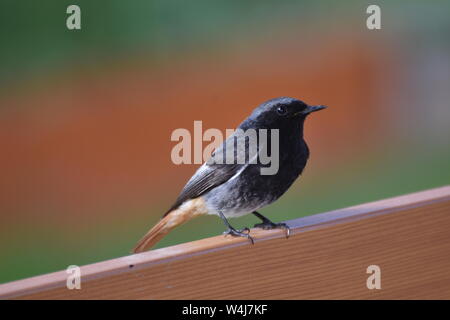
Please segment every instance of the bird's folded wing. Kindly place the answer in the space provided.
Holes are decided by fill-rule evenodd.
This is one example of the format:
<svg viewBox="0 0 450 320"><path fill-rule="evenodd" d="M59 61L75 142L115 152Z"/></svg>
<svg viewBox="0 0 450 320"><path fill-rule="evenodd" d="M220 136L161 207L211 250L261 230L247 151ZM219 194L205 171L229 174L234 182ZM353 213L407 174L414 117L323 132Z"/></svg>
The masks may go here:
<svg viewBox="0 0 450 320"><path fill-rule="evenodd" d="M244 136L233 134L219 147L215 150L208 161L201 166L186 184L176 201L164 216L181 205L181 204L187 200L196 198L215 187L216 187L224 183L230 179L235 175L243 171L247 166L252 155L249 155L248 141ZM242 151L245 156L244 163L240 162L240 164L237 164L238 150ZM227 153L231 155L231 159L226 159ZM236 142L231 144L228 142L232 141Z"/></svg>
<svg viewBox="0 0 450 320"><path fill-rule="evenodd" d="M196 198L213 188L223 184L240 171L244 165L232 164L217 164L209 165L205 163L198 170L191 178L185 186L174 204L166 213L164 216L181 205L181 204L187 200Z"/></svg>

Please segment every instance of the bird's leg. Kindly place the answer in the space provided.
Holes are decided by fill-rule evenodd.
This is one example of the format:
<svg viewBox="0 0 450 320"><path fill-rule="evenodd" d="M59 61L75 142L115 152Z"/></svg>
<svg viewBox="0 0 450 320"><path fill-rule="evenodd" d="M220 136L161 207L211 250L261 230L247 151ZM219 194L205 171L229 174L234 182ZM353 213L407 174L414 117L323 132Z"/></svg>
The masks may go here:
<svg viewBox="0 0 450 320"><path fill-rule="evenodd" d="M255 223L254 227L261 228L265 230L273 229L278 228L282 228L286 230L286 237L288 238L290 235L290 229L287 224L283 223L275 223L270 220L259 213L255 211L251 212L260 219L262 220L262 223L256 224Z"/></svg>
<svg viewBox="0 0 450 320"><path fill-rule="evenodd" d="M227 229L223 234L227 235L228 234L235 236L245 237L250 240L253 245L254 243L254 242L253 238L249 235L250 229L246 227L240 230L237 230L233 227L230 224L226 218L221 211L219 211L219 215L224 222L227 228ZM246 230L249 233L245 233Z"/></svg>

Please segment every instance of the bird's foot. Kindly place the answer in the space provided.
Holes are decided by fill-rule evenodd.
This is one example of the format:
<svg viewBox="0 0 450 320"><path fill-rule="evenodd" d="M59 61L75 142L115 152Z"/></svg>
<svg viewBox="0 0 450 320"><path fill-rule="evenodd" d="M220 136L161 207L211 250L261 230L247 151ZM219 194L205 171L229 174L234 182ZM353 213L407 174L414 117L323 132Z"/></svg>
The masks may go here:
<svg viewBox="0 0 450 320"><path fill-rule="evenodd" d="M230 228L226 231L222 233L225 235L230 235L235 236L244 237L250 240L253 245L254 243L254 242L253 238L249 235L250 231L250 229L246 227L245 228L238 230L237 230L233 228Z"/></svg>
<svg viewBox="0 0 450 320"><path fill-rule="evenodd" d="M285 223L275 223L269 220L268 220L261 223L257 224L254 225L255 228L261 228L265 230L275 229L278 228L285 229L286 231L286 238L289 238L290 234L290 230L289 226Z"/></svg>

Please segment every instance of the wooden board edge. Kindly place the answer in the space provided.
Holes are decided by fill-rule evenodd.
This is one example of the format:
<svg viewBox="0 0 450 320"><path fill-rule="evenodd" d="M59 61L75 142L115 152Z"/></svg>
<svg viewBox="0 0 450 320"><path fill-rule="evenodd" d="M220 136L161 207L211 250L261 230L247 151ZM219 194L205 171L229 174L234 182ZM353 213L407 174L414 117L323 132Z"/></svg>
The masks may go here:
<svg viewBox="0 0 450 320"><path fill-rule="evenodd" d="M82 282L105 277L116 274L133 271L157 264L214 251L227 249L238 246L249 245L248 239L218 236L140 253L86 265L81 267ZM316 228L323 228L330 225L368 218L382 214L387 214L407 208L425 206L437 202L450 201L450 185L418 192L350 207L290 220L285 222L290 226L292 235ZM65 270L11 282L0 285L0 299L8 299L27 294L34 293L65 286L68 275ZM283 230L269 230L251 229L252 235L256 241L265 241L286 236Z"/></svg>

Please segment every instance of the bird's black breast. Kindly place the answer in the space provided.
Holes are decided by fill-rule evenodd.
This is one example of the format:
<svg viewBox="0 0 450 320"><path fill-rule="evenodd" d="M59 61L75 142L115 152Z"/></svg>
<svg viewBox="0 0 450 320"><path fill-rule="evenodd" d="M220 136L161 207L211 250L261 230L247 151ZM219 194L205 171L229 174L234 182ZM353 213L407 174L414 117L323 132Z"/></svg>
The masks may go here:
<svg viewBox="0 0 450 320"><path fill-rule="evenodd" d="M238 178L239 182L234 185L239 189L239 193L245 198L254 198L262 200L260 201L270 203L276 200L286 192L302 172L306 165L309 154L309 150L304 140L297 136L297 141L291 141L287 144L280 143L279 158L279 165L277 173L273 175L261 175L261 165L249 165L247 169L242 172Z"/></svg>

